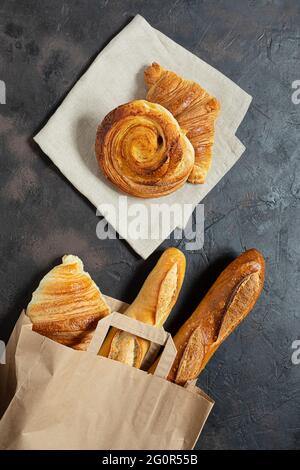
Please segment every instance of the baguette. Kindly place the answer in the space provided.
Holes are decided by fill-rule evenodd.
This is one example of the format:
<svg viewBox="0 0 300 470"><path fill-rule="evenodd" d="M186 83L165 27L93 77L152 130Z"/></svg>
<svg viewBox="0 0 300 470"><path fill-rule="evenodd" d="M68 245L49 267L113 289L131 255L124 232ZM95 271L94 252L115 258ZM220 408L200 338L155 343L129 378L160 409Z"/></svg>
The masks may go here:
<svg viewBox="0 0 300 470"><path fill-rule="evenodd" d="M169 248L163 253L158 262L146 280L136 299L128 308L125 312L125 315L143 322L160 328L164 323L172 309L178 297L184 277L186 264L185 257L181 251L175 248ZM119 361L135 367L140 368L150 345L149 341L137 337L131 334L112 327L99 351L99 355Z"/></svg>
<svg viewBox="0 0 300 470"><path fill-rule="evenodd" d="M248 314L254 306L262 291L264 282L265 262L261 253L254 249L250 249L239 256L223 271L191 316L178 331L174 338L174 342L178 352L167 379L183 386L187 381L196 379L220 345ZM156 363L150 368L149 372L156 368Z"/></svg>

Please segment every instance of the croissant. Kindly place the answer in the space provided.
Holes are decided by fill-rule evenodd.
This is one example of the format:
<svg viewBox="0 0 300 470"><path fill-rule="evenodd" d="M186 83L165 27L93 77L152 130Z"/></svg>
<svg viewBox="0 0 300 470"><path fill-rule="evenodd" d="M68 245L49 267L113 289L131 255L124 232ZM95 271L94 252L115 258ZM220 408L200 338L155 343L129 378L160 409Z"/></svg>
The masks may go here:
<svg viewBox="0 0 300 470"><path fill-rule="evenodd" d="M88 273L84 271L82 260L76 256L70 255L65 255L62 259L62 264L58 265L46 274L33 294L30 302L27 307L26 312L33 325L33 330L57 342L76 349L85 350L91 339L94 330L98 321L103 317L110 313L109 308L104 299L100 291Z"/></svg>
<svg viewBox="0 0 300 470"><path fill-rule="evenodd" d="M95 147L96 157L104 175L122 191L131 195L143 198L150 198L163 196L173 192L185 183L194 165L194 149L177 122L170 112L158 104L148 102L144 100L136 100L120 106L109 113L102 122L97 131Z"/></svg>
<svg viewBox="0 0 300 470"><path fill-rule="evenodd" d="M167 318L173 307L178 297L182 284L185 272L186 263L184 254L179 250L175 248L169 248L163 253L158 262L146 280L136 299L128 308L125 312L126 315L143 322L157 327L161 327ZM121 331L115 328L111 328L99 352L100 355L122 362L135 367L140 368L143 360L149 348L149 342L126 332Z"/></svg>
<svg viewBox="0 0 300 470"><path fill-rule="evenodd" d="M265 262L261 253L254 248L243 253L230 263L218 278L191 316L183 325L175 336L174 342L178 352L169 375L167 379L181 385L185 384L189 380L196 379L221 344L248 314L252 310L262 291L264 282ZM153 372L156 367L156 363L150 368L149 372Z"/></svg>
<svg viewBox="0 0 300 470"><path fill-rule="evenodd" d="M219 113L220 107L218 100L210 95L197 83L182 78L175 73L165 69L156 63L154 63L146 69L144 73L145 82L148 87L147 100L160 104L169 110L177 120L182 129L186 130L186 135L194 147L195 153L195 162L192 170L189 176L188 181L192 183L204 183L209 169L211 165L212 155L212 150L214 139L214 128L216 119Z"/></svg>

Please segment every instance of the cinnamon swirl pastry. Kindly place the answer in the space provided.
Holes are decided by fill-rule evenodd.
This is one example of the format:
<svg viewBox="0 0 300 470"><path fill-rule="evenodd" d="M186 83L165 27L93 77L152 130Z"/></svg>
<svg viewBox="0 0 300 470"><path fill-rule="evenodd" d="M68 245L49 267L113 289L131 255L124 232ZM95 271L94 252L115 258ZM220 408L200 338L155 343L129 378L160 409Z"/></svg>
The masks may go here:
<svg viewBox="0 0 300 470"><path fill-rule="evenodd" d="M192 81L183 79L175 73L165 69L155 62L145 70L144 75L145 81L148 88L147 100L160 104L169 110L177 120L182 129L184 129L188 138L194 147L195 153L195 164L189 176L188 181L192 183L204 183L209 169L211 165L215 121L219 113L220 107L219 103L216 98L211 96L198 84Z"/></svg>
<svg viewBox="0 0 300 470"><path fill-rule="evenodd" d="M143 198L150 198L163 196L173 192L183 185L188 178L194 164L194 149L177 122L170 112L158 104L148 102L144 100L136 100L120 106L109 113L104 119L97 131L95 149L98 162L105 176L122 191L131 195Z"/></svg>

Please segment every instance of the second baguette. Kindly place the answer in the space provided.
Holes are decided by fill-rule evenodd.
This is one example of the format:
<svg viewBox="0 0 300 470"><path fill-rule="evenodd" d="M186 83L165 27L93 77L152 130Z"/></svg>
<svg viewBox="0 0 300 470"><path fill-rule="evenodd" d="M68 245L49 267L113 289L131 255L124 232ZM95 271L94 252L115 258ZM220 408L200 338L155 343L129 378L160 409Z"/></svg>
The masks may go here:
<svg viewBox="0 0 300 470"><path fill-rule="evenodd" d="M184 277L186 263L184 254L179 250L175 248L169 248L163 253L158 262L146 280L134 302L126 310L125 315L143 322L160 328L164 323L172 309L179 295ZM111 328L99 352L100 355L122 362L135 367L140 368L143 360L149 348L149 342L129 333L121 331L115 328Z"/></svg>

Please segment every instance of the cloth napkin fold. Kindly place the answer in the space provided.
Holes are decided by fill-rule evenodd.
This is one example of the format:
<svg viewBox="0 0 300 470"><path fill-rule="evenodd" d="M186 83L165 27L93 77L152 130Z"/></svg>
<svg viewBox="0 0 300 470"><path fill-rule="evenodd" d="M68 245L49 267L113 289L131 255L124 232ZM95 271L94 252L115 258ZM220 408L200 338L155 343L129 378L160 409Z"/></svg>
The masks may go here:
<svg viewBox="0 0 300 470"><path fill-rule="evenodd" d="M221 73L155 29L141 16L137 15L102 51L85 73L79 80L47 123L34 139L71 183L98 208L105 204L109 204L116 208L116 217L109 212L105 214L107 221L131 246L145 260L176 227L184 228L195 207L233 166L246 149L234 134L246 114L252 98L237 85ZM154 61L188 79L196 81L210 93L218 98L221 104L221 112L217 121L212 165L205 184L201 185L186 184L174 193L159 199L141 199L129 196L126 201L129 212L135 203L143 204L150 214L151 204L175 204L174 215L170 227L161 227L159 237L152 239L150 235L160 223L159 215L146 218L140 229L140 237L131 236L123 219L118 217L118 209L121 193L106 180L101 173L95 158L94 147L96 128L107 113L120 104L136 99L145 99L146 89L143 78L144 68ZM183 204L189 205L183 216Z"/></svg>

